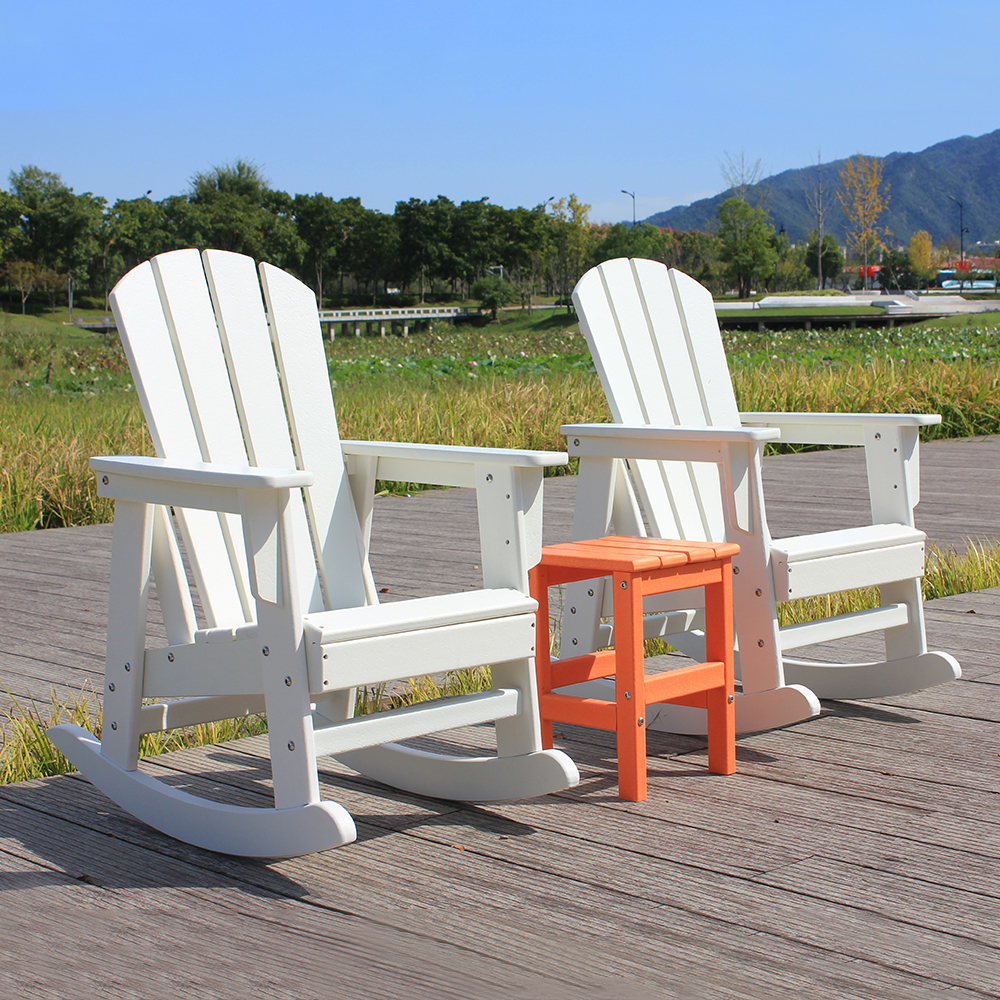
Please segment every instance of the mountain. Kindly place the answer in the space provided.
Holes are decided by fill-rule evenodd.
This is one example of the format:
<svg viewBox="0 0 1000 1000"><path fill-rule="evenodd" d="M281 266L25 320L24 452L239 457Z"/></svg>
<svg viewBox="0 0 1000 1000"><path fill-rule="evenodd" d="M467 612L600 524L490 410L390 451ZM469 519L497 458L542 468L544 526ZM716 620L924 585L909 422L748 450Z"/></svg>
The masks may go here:
<svg viewBox="0 0 1000 1000"><path fill-rule="evenodd" d="M963 224L969 230L964 239L967 248L982 240L1000 240L1000 130L978 137L965 136L941 142L915 154L894 152L883 158L883 184L889 183L889 205L879 222L890 229L896 243L905 245L916 230L927 230L936 244L949 236L958 237L960 211L949 195L963 203ZM792 243L802 241L817 224L808 207L807 196L817 185L817 166L788 170L765 179L747 197L753 203L755 190L766 187L763 202L776 229L783 227ZM656 226L710 231L715 222L717 208L732 192L727 190L714 197L652 215L646 221ZM836 196L839 173L847 160L838 160L822 164L824 199L829 206L826 228L841 243L845 242L845 216Z"/></svg>

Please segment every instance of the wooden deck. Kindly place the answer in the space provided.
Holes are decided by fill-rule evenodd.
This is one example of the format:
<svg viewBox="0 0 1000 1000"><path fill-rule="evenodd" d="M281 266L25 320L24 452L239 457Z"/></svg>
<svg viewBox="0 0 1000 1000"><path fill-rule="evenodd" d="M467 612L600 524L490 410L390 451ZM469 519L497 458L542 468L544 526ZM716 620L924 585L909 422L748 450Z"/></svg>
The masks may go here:
<svg viewBox="0 0 1000 1000"><path fill-rule="evenodd" d="M1000 590L933 601L927 608L929 643L960 658L964 679L920 694L873 702L825 703L823 717L780 731L740 738L736 776L708 775L703 741L650 732L650 799L637 804L617 800L611 735L563 726L561 744L578 761L584 779L578 788L542 799L485 808L442 803L387 791L332 763L322 773L324 793L343 802L358 820L359 842L337 851L270 865L209 854L163 837L122 813L83 779L70 776L0 787L0 995L34 997L450 997L919 998L1000 996L1000 654ZM110 531L101 527L0 536L0 679L17 698L101 688ZM474 500L462 490L378 502L372 563L384 599L477 585ZM1000 439L924 445L918 525L943 546L1000 536ZM857 450L768 459L766 473L774 535L842 526L864 519L863 461ZM143 766L180 784L246 804L266 803L269 772L260 740L159 757ZM546 542L569 539L574 482L551 480L546 484ZM410 552L391 546L400 520L429 540ZM480 729L460 734L470 746L486 737ZM798 492L784 489L795 475L806 481Z"/></svg>

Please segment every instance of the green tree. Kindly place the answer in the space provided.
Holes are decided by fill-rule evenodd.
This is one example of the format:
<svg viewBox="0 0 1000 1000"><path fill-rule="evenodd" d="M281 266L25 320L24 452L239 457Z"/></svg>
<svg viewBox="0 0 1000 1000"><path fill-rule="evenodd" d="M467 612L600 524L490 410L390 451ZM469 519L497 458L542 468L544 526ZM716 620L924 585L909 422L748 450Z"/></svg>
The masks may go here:
<svg viewBox="0 0 1000 1000"><path fill-rule="evenodd" d="M20 225L23 207L15 197L8 192L0 191L0 265L10 259L12 252L17 246L20 234Z"/></svg>
<svg viewBox="0 0 1000 1000"><path fill-rule="evenodd" d="M347 264L347 244L349 235L362 210L360 199L354 197L337 200L318 193L311 195L295 195L293 202L293 207L296 229L304 247L303 269L314 277L314 286L320 306L322 306L326 276L332 272L343 272Z"/></svg>
<svg viewBox="0 0 1000 1000"><path fill-rule="evenodd" d="M588 216L591 206L578 200L575 194L571 194L568 199L561 199L553 204L553 211L550 218L551 232L549 262L549 274L552 284L566 303L567 312L573 312L570 297L572 289L586 269L591 247L591 228L588 221Z"/></svg>
<svg viewBox="0 0 1000 1000"><path fill-rule="evenodd" d="M715 292L720 291L721 263L720 259L721 245L717 236L695 230L673 233L675 248L671 265L687 274Z"/></svg>
<svg viewBox="0 0 1000 1000"><path fill-rule="evenodd" d="M103 287L106 310L109 289L124 273L158 253L174 248L169 241L163 222L163 212L159 205L146 197L118 201L105 213L96 237L101 251L101 269L100 280Z"/></svg>
<svg viewBox="0 0 1000 1000"><path fill-rule="evenodd" d="M540 273L548 255L551 236L551 225L543 204L531 209L518 207L506 213L505 228L507 239L502 252L501 262L520 295L522 308L526 305L530 316L532 311L532 300Z"/></svg>
<svg viewBox="0 0 1000 1000"><path fill-rule="evenodd" d="M878 275L878 281L881 288L887 291L918 288L921 280L913 271L907 254L888 247L882 250Z"/></svg>
<svg viewBox="0 0 1000 1000"><path fill-rule="evenodd" d="M399 276L399 231L395 217L386 215L373 210L361 209L348 239L347 251L351 269L360 285L371 287L373 306L376 301L379 283L382 282L384 288L387 280Z"/></svg>
<svg viewBox="0 0 1000 1000"><path fill-rule="evenodd" d="M672 234L648 223L642 223L632 227L620 223L611 227L606 236L593 247L592 262L598 264L604 261L621 257L650 259L666 263L670 261L675 251L675 241Z"/></svg>
<svg viewBox="0 0 1000 1000"><path fill-rule="evenodd" d="M767 222L763 208L754 208L738 198L729 198L718 207L719 226L718 235L721 242L719 257L724 266L724 271L731 284L736 286L740 298L748 297L754 284L763 284L773 276L779 256L772 243L773 227Z"/></svg>
<svg viewBox="0 0 1000 1000"><path fill-rule="evenodd" d="M819 241L818 233L813 230L808 239L804 262L810 273L819 281L836 280L837 276L842 274L844 266L844 260L834 236L827 234L822 237L822 254L818 251Z"/></svg>
<svg viewBox="0 0 1000 1000"><path fill-rule="evenodd" d="M450 233L449 260L454 277L468 286L486 273L487 268L503 264L503 254L507 241L508 214L502 207L488 203L489 199L485 197L475 201L463 201L454 211Z"/></svg>
<svg viewBox="0 0 1000 1000"><path fill-rule="evenodd" d="M40 270L32 261L7 261L4 269L9 285L19 291L23 315L26 310L26 301L38 286Z"/></svg>
<svg viewBox="0 0 1000 1000"><path fill-rule="evenodd" d="M78 283L86 280L92 263L101 256L97 236L104 214L105 200L88 193L77 195L61 180L61 176L30 165L10 174L11 195L20 205L19 231L12 241L10 256L33 263L39 270L49 269L64 275ZM72 309L72 283L68 283L70 308Z"/></svg>
<svg viewBox="0 0 1000 1000"><path fill-rule="evenodd" d="M517 297L517 291L509 281L496 276L489 276L478 280L473 285L471 291L472 297L480 302L480 309L488 309L490 313L490 318L496 322L499 318L499 310L514 301Z"/></svg>
<svg viewBox="0 0 1000 1000"><path fill-rule="evenodd" d="M209 247L247 254L258 260L266 260L278 266L295 269L305 254L305 246L295 227L292 197L288 193L271 190L256 164L238 159L232 164L217 166L192 178L186 207L173 202L177 233L184 238L183 245L205 248Z"/></svg>
<svg viewBox="0 0 1000 1000"><path fill-rule="evenodd" d="M399 265L404 282L408 285L415 280L419 281L420 303L424 302L427 281L447 271L450 263L450 251L451 231L455 206L449 199L441 195L429 202L414 198L397 203L394 215L398 229L398 253Z"/></svg>

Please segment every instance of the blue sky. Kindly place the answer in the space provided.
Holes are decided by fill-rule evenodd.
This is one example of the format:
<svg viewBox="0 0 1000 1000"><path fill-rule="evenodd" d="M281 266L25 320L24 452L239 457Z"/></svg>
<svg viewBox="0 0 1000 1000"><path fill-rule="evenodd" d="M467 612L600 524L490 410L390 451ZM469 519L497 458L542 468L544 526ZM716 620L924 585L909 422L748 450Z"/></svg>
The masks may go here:
<svg viewBox="0 0 1000 1000"><path fill-rule="evenodd" d="M537 0L533 2L286 0L284 5L247 0L38 0L4 7L0 123L0 186L25 163L59 173L77 192L92 191L109 199L182 194L194 173L239 158L254 160L274 187L295 193L359 196L366 206L391 213L397 200L442 194L457 202L486 196L507 208L576 193L598 222L631 219L632 202L620 189L635 191L638 218L721 191L720 163L726 154L762 160L767 174L851 155L914 151L959 135L980 135L1000 127L997 103L999 22L989 9L924 1L832 4L706 0L701 3Z"/></svg>

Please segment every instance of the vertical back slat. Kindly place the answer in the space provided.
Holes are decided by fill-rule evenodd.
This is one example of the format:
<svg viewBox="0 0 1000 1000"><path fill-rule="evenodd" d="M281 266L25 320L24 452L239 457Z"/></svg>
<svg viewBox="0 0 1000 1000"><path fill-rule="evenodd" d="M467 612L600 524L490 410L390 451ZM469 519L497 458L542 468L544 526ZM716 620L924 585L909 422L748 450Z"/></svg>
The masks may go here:
<svg viewBox="0 0 1000 1000"><path fill-rule="evenodd" d="M248 460L213 308L200 255L196 249L184 249L157 256L151 261L198 441L203 461L235 466L248 465ZM245 621L251 621L254 615L240 520L235 514L220 514L219 520L240 596Z"/></svg>
<svg viewBox="0 0 1000 1000"><path fill-rule="evenodd" d="M686 276L653 261L619 259L603 263L583 277L573 294L615 421L656 426L738 426L738 415L710 294ZM658 462L631 462L637 485L654 532L662 537L722 540L723 515L717 468L699 463Z"/></svg>
<svg viewBox="0 0 1000 1000"><path fill-rule="evenodd" d="M264 262L259 267L294 445L301 463L315 475L315 484L305 492L310 525L320 565L319 569L330 609L364 605L366 601L363 572L363 543L344 464L315 298L312 292L296 278Z"/></svg>
<svg viewBox="0 0 1000 1000"><path fill-rule="evenodd" d="M708 290L679 271L666 269L664 265L646 260L633 260L632 267L641 286L650 316L660 378L676 412L678 426L709 427L739 427L739 416L712 298ZM701 463L689 463L686 469L685 484L690 484L691 493L697 506L702 539L724 541L724 511L717 467ZM673 475L662 465L656 472L660 477Z"/></svg>
<svg viewBox="0 0 1000 1000"><path fill-rule="evenodd" d="M111 295L111 302L120 335L158 457L182 463L202 461L203 457L159 291L152 266L147 262L130 271L116 286ZM238 625L245 620L244 606L230 560L230 553L217 515L207 511L177 509L177 517L183 534L209 626Z"/></svg>
<svg viewBox="0 0 1000 1000"><path fill-rule="evenodd" d="M248 455L251 465L278 468L300 468L293 450L257 271L252 258L229 252L207 249L202 257ZM296 503L293 507L292 542L296 556L296 569L301 605L310 611L322 610L324 603L304 507Z"/></svg>

